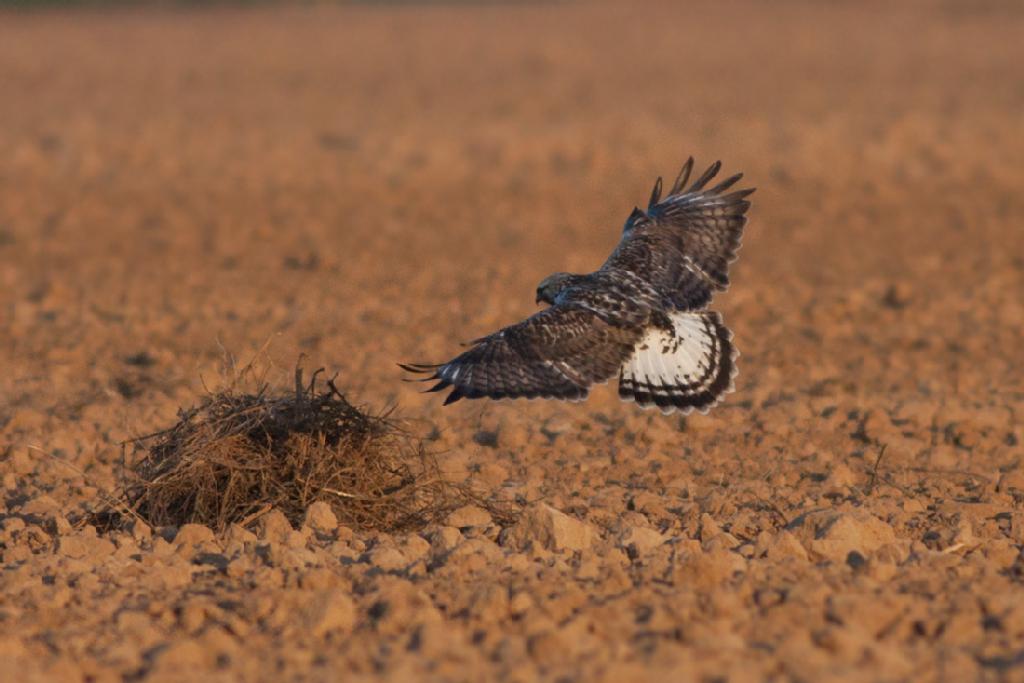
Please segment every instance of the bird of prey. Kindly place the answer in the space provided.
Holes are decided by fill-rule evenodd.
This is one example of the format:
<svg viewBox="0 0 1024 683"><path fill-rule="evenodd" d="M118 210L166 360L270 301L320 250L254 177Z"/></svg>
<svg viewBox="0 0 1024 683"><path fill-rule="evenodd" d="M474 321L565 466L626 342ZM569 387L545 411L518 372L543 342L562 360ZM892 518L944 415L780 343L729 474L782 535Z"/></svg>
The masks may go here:
<svg viewBox="0 0 1024 683"><path fill-rule="evenodd" d="M750 204L746 199L755 189L729 190L743 177L739 173L708 187L722 165L716 162L687 187L694 163L691 156L663 200L661 177L656 182L646 211L635 208L627 218L619 244L599 270L586 274L556 273L544 279L537 288L536 299L550 306L518 323L471 342L467 351L442 364L399 364L406 371L429 375L421 381L437 381L428 391L439 391L451 387L445 406L462 398L549 398L583 401L592 386L618 376L620 398L646 407L658 406L664 413L706 411L733 389L738 353L720 314L706 309L714 294L729 286L728 266L736 257Z"/></svg>

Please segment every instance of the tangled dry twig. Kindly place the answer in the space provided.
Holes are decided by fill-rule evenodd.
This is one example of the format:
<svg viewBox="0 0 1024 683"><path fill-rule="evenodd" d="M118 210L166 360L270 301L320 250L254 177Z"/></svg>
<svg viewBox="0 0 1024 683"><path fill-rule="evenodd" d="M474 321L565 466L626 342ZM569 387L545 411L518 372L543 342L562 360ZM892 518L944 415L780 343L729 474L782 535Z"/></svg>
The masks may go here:
<svg viewBox="0 0 1024 683"><path fill-rule="evenodd" d="M416 528L437 520L465 503L481 501L464 486L446 481L433 454L387 413L372 415L351 404L330 379L318 381L319 370L308 384L303 383L301 369L296 369L294 392L272 393L264 383L250 393L229 390L207 395L198 406L181 412L179 422L170 429L132 441L145 455L133 465L125 496L129 507L154 526L177 525L191 522L204 524L218 530L254 519L263 509L278 508L294 523L299 523L309 505L319 500L329 503L342 524L358 528L394 531Z"/></svg>

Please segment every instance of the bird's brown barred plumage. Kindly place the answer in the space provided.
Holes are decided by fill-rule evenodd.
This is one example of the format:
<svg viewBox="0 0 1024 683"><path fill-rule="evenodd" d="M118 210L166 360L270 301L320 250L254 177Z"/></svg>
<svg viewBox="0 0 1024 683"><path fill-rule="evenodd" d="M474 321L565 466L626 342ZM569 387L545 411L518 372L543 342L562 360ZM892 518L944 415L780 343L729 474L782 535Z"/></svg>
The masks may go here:
<svg viewBox="0 0 1024 683"><path fill-rule="evenodd" d="M741 173L708 187L722 166L718 161L687 187L693 166L690 158L663 200L661 178L656 182L647 210L634 209L625 224L620 242L601 269L586 275L559 274L545 281L537 296L552 305L523 321L473 342L470 349L443 364L401 364L407 371L424 374L436 383L428 391L450 389L445 405L463 398L553 398L582 401L592 385L619 375L619 396L643 406L656 406L665 411L706 410L732 389L738 355L719 313L704 310L715 293L729 287L728 269L738 250L753 188L728 192L742 177ZM649 349L658 344L666 350Z"/></svg>

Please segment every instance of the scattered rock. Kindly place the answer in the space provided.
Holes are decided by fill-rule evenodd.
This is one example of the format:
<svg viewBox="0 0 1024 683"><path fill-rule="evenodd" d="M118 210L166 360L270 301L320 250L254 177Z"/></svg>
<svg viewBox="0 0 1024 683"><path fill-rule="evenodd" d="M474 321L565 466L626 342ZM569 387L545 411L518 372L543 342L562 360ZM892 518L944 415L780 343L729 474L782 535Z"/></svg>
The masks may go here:
<svg viewBox="0 0 1024 683"><path fill-rule="evenodd" d="M407 557L397 548L391 544L377 546L367 554L367 560L376 568L386 571L395 571L403 569L410 563Z"/></svg>
<svg viewBox="0 0 1024 683"><path fill-rule="evenodd" d="M588 548L596 535L594 529L589 525L543 503L538 503L525 510L517 523L502 533L502 544L515 549L524 550L535 544L552 551L581 550Z"/></svg>
<svg viewBox="0 0 1024 683"><path fill-rule="evenodd" d="M896 536L891 526L871 514L861 511L846 512L818 511L804 516L791 525L813 556L838 562L844 562L851 551L856 551L866 557L882 546L896 541Z"/></svg>
<svg viewBox="0 0 1024 683"><path fill-rule="evenodd" d="M708 540L702 543L702 547L705 552L711 552L717 549L728 550L734 550L740 547L741 543L737 538L730 533L726 532L722 532L712 537Z"/></svg>
<svg viewBox="0 0 1024 683"><path fill-rule="evenodd" d="M330 535L334 533L338 526L338 520L330 505L323 501L318 501L313 503L307 508L304 520L304 524L319 534Z"/></svg>
<svg viewBox="0 0 1024 683"><path fill-rule="evenodd" d="M431 550L431 544L420 536L411 534L399 539L398 546L409 562L413 563L427 557Z"/></svg>
<svg viewBox="0 0 1024 683"><path fill-rule="evenodd" d="M61 514L61 507L52 497L46 494L42 494L33 498L20 507L21 514L29 515L41 518L48 518L55 514Z"/></svg>
<svg viewBox="0 0 1024 683"><path fill-rule="evenodd" d="M855 486L857 482L857 477L853 471L843 462L839 462L834 465L823 483L826 495L846 495L851 487Z"/></svg>
<svg viewBox="0 0 1024 683"><path fill-rule="evenodd" d="M214 532L209 528L203 525L197 524L184 524L177 532L174 538L174 546L193 546L208 542L215 542L215 537Z"/></svg>
<svg viewBox="0 0 1024 683"><path fill-rule="evenodd" d="M523 591L513 595L509 602L509 610L514 615L521 615L525 613L534 606L534 601L528 592Z"/></svg>
<svg viewBox="0 0 1024 683"><path fill-rule="evenodd" d="M386 577L392 580L382 582L377 591L367 596L369 605L367 616L374 629L381 635L388 636L410 631L420 624L441 621L441 616L431 600L426 594L407 581L393 577Z"/></svg>
<svg viewBox="0 0 1024 683"><path fill-rule="evenodd" d="M226 542L230 543L247 544L255 543L259 540L257 535L238 524L233 524L228 527L224 537Z"/></svg>
<svg viewBox="0 0 1024 683"><path fill-rule="evenodd" d="M286 516L280 510L271 510L258 519L259 539L268 541L282 543L286 542L293 529Z"/></svg>
<svg viewBox="0 0 1024 683"><path fill-rule="evenodd" d="M73 559L100 558L111 555L115 552L116 548L112 542L106 539L87 534L78 534L59 537L57 549L60 554Z"/></svg>
<svg viewBox="0 0 1024 683"><path fill-rule="evenodd" d="M618 545L630 552L638 555L642 555L664 543L666 539L664 535L650 528L633 525L625 528L618 538Z"/></svg>
<svg viewBox="0 0 1024 683"><path fill-rule="evenodd" d="M463 572L471 573L480 571L491 565L498 564L503 558L503 553L499 547L486 538L471 538L461 543L444 558L444 565L447 570L454 573Z"/></svg>
<svg viewBox="0 0 1024 683"><path fill-rule="evenodd" d="M442 555L451 552L463 539L461 532L457 528L449 526L445 526L437 529L430 534L430 543L432 552L436 555Z"/></svg>
<svg viewBox="0 0 1024 683"><path fill-rule="evenodd" d="M131 532L133 539L137 542L149 541L152 537L152 528L140 519L133 519L131 526Z"/></svg>
<svg viewBox="0 0 1024 683"><path fill-rule="evenodd" d="M699 537L702 542L706 542L723 532L721 528L715 520L708 513L703 513L700 517Z"/></svg>
<svg viewBox="0 0 1024 683"><path fill-rule="evenodd" d="M474 505L467 505L457 509L448 515L446 522L449 526L460 528L489 526L492 522L492 517L490 513L481 507Z"/></svg>
<svg viewBox="0 0 1024 683"><path fill-rule="evenodd" d="M346 633L352 630L357 620L357 613L355 605L351 597L344 591L340 589L326 589L313 592L305 609L304 617L307 628L314 637L321 638L331 633Z"/></svg>
<svg viewBox="0 0 1024 683"><path fill-rule="evenodd" d="M738 574L746 570L747 562L739 553L719 549L711 552L687 553L682 557L677 570L677 581L684 581L705 588L716 586L731 579Z"/></svg>
<svg viewBox="0 0 1024 683"><path fill-rule="evenodd" d="M766 553L766 557L771 560L776 560L788 558L792 558L802 561L808 561L808 555L806 550L794 534L788 531L782 530L775 535L767 547Z"/></svg>

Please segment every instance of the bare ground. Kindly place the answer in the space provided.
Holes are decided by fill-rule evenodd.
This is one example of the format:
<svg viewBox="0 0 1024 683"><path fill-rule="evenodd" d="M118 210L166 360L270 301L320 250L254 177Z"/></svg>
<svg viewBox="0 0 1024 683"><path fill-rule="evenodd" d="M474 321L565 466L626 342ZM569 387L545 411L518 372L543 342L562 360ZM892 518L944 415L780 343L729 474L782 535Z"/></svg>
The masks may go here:
<svg viewBox="0 0 1024 683"><path fill-rule="evenodd" d="M683 7L592 4L0 12L0 552L0 680L150 680L967 681L1024 680L1024 453L1024 258L1023 13L1017 3L765 4L727 3ZM449 408L401 383L395 361L445 360L464 341L530 314L535 283L554 270L589 270L604 260L629 209L689 154L745 172L758 190L732 290L717 300L743 354L736 393L708 417L666 418L622 403L604 386L584 404L463 402ZM527 509L518 526L504 528L480 509L465 509L419 533L386 535L345 529L316 507L297 530L273 512L221 536L196 526L100 532L81 521L118 483L124 438L163 428L223 376L224 357L258 358L271 380L287 383L300 352L310 367L327 366L357 399L379 407L394 402L432 438L447 474Z"/></svg>

